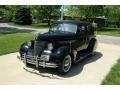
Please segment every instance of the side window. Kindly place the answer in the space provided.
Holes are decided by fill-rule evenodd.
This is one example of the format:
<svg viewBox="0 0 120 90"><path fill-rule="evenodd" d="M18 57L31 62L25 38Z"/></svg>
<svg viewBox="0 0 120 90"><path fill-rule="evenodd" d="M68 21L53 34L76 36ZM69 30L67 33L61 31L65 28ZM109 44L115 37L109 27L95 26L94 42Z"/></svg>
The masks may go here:
<svg viewBox="0 0 120 90"><path fill-rule="evenodd" d="M85 34L86 30L86 29L85 25L80 25L78 29L78 33L81 34Z"/></svg>
<svg viewBox="0 0 120 90"><path fill-rule="evenodd" d="M87 33L89 36L90 33L90 29L91 31L90 25L87 25Z"/></svg>
<svg viewBox="0 0 120 90"><path fill-rule="evenodd" d="M88 25L87 27L87 31L88 35L94 34L94 32L91 26L92 25Z"/></svg>

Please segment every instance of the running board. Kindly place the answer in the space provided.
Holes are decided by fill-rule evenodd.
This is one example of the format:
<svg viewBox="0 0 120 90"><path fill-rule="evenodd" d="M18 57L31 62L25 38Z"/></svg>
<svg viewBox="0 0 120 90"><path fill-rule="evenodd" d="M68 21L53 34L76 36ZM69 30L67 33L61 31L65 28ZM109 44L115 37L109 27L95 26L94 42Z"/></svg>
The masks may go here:
<svg viewBox="0 0 120 90"><path fill-rule="evenodd" d="M85 51L81 51L77 53L77 57L75 61L75 63L79 62L84 59L88 57L88 56L93 54L93 52Z"/></svg>

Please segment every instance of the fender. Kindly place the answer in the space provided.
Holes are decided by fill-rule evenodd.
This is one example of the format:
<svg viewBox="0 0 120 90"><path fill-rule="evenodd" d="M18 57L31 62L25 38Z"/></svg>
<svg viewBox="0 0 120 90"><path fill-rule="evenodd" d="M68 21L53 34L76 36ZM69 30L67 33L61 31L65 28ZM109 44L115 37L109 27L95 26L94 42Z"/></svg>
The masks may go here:
<svg viewBox="0 0 120 90"><path fill-rule="evenodd" d="M20 55L23 53L27 53L29 49L30 48L34 48L34 40L30 40L31 44L32 43L30 47L28 46L27 42L25 42L20 46L20 50L19 51Z"/></svg>
<svg viewBox="0 0 120 90"><path fill-rule="evenodd" d="M98 43L96 38L91 38L91 41L90 39L89 44L87 48L89 51L93 51L92 52L96 50L97 46Z"/></svg>
<svg viewBox="0 0 120 90"><path fill-rule="evenodd" d="M27 52L29 48L27 45L27 42L23 43L20 47L20 49L19 52L21 56L23 53L27 53Z"/></svg>
<svg viewBox="0 0 120 90"><path fill-rule="evenodd" d="M63 47L59 47L55 53L56 53L58 59L61 60L63 59L66 54L70 53L70 47L68 46L61 46Z"/></svg>

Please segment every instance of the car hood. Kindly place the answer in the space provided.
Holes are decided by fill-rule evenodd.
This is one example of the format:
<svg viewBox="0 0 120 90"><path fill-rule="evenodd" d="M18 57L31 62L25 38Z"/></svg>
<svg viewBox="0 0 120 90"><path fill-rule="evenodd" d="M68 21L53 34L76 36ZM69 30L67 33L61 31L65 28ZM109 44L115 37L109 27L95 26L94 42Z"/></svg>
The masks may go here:
<svg viewBox="0 0 120 90"><path fill-rule="evenodd" d="M76 34L68 32L49 32L42 34L38 35L37 40L38 41L51 41L56 40L59 41L57 40L61 41L64 40L62 41L67 40L74 40L76 38Z"/></svg>

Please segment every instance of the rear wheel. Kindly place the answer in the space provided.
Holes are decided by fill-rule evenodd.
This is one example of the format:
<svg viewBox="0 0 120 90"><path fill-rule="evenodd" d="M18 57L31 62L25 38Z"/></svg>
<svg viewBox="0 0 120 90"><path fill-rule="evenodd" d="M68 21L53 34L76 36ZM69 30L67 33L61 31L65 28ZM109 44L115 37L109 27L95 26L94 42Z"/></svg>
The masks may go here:
<svg viewBox="0 0 120 90"><path fill-rule="evenodd" d="M70 55L69 54L65 56L59 68L60 69L58 69L61 74L65 74L69 72L71 68L72 60Z"/></svg>

